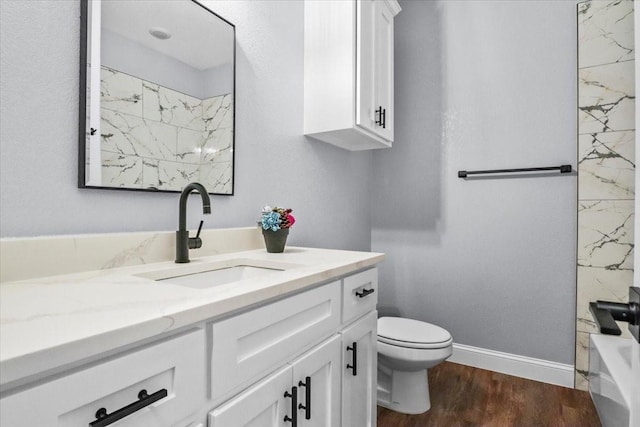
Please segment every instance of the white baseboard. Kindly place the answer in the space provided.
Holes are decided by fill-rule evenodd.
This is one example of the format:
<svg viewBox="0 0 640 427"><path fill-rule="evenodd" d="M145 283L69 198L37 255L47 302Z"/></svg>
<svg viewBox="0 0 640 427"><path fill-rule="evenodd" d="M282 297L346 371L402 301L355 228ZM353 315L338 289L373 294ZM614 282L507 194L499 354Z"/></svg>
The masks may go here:
<svg viewBox="0 0 640 427"><path fill-rule="evenodd" d="M570 365L491 350L454 343L452 356L447 360L456 363L488 370L570 388L574 388L574 366Z"/></svg>

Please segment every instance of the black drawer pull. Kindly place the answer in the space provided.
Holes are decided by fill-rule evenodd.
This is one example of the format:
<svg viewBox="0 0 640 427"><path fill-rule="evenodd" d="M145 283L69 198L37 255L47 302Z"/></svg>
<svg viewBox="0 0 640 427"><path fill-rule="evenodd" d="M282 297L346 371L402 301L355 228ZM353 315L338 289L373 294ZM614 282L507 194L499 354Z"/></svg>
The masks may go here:
<svg viewBox="0 0 640 427"><path fill-rule="evenodd" d="M347 364L347 369L352 369L352 374L353 376L357 376L357 342L353 342L351 346L347 346L347 351L352 351L352 364Z"/></svg>
<svg viewBox="0 0 640 427"><path fill-rule="evenodd" d="M286 422L291 422L293 427L297 427L297 412L298 408L297 399L297 387L293 385L291 393L285 390L284 397L289 397L292 399L291 406L291 417L285 415L284 420Z"/></svg>
<svg viewBox="0 0 640 427"><path fill-rule="evenodd" d="M142 409L167 396L168 394L167 389L162 389L148 396L146 389L142 389L138 394L138 398L139 400L117 410L109 414L104 406L95 413L96 420L88 424L91 427L105 427Z"/></svg>
<svg viewBox="0 0 640 427"><path fill-rule="evenodd" d="M372 289L363 289L362 292L355 292L355 295L360 298L363 298L375 292L375 289L371 288Z"/></svg>
<svg viewBox="0 0 640 427"><path fill-rule="evenodd" d="M305 387L305 405L299 404L298 409L305 409L305 419L310 421L311 417L311 377L306 375L305 382L299 381L298 386L301 387Z"/></svg>

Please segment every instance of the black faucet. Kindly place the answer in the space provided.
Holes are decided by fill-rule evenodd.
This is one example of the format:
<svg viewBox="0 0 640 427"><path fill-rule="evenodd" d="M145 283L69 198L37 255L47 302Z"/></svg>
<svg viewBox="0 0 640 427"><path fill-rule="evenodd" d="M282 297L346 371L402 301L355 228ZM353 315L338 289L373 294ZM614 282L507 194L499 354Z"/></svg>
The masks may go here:
<svg viewBox="0 0 640 427"><path fill-rule="evenodd" d="M605 301L590 302L589 307L598 326L601 333L611 335L621 335L621 331L614 320L628 322L628 328L635 340L640 343L640 287L629 287L629 303L621 303Z"/></svg>
<svg viewBox="0 0 640 427"><path fill-rule="evenodd" d="M179 228L176 232L176 263L186 263L190 262L189 257L189 249L196 249L202 247L202 241L199 236L203 224L203 220L200 223L196 237L192 238L189 237L189 232L186 228L186 218L187 200L190 193L196 191L201 195L203 206L203 214L211 214L210 199L206 189L201 184L193 182L187 185L183 190L180 197L179 208Z"/></svg>

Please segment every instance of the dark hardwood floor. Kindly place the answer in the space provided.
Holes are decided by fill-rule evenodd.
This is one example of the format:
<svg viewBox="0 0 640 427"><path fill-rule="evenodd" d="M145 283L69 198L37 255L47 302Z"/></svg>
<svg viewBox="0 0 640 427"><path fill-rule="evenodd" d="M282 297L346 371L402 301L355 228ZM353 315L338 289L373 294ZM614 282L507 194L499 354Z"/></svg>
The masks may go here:
<svg viewBox="0 0 640 427"><path fill-rule="evenodd" d="M431 396L431 408L428 412L418 415L404 415L378 406L378 427L415 427L492 426L516 426L520 427L543 426L600 427L600 423L594 406L588 392L565 388L448 362L445 362L429 370L429 376Z"/></svg>

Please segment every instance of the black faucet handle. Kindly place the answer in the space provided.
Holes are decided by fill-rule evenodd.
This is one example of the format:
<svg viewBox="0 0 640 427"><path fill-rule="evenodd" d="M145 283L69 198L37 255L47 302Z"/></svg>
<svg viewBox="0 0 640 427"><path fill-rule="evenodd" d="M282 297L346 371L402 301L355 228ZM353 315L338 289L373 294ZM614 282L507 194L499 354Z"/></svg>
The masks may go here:
<svg viewBox="0 0 640 427"><path fill-rule="evenodd" d="M203 220L201 220L199 226L197 233L195 238L198 239L199 239L200 234L203 224Z"/></svg>
<svg viewBox="0 0 640 427"><path fill-rule="evenodd" d="M589 308L595 320L599 330L602 334L611 335L621 335L621 331L617 325L613 316L612 313L605 309L598 306L598 303L590 302Z"/></svg>
<svg viewBox="0 0 640 427"><path fill-rule="evenodd" d="M191 249L196 249L201 248L202 244L202 240L199 236L203 225L203 221L201 219L200 223L196 236L197 237L189 237L188 240L188 248Z"/></svg>

